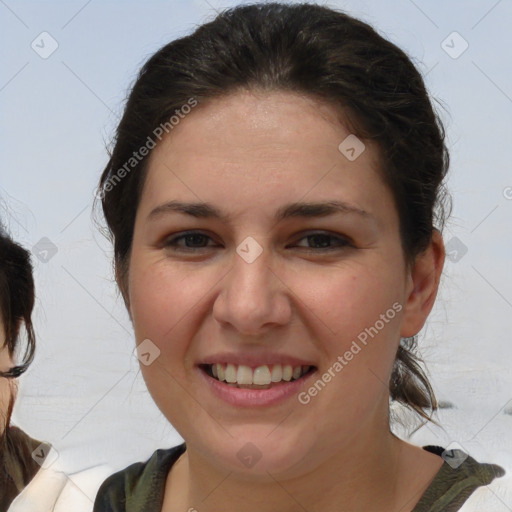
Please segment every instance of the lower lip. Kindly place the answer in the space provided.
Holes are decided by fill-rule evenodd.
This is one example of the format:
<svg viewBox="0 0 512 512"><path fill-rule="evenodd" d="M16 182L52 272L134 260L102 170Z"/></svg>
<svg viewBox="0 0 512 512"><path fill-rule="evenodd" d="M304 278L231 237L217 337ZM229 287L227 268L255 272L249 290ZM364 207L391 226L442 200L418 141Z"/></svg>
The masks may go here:
<svg viewBox="0 0 512 512"><path fill-rule="evenodd" d="M231 405L240 407L267 406L277 404L284 401L292 396L296 396L311 376L315 374L316 370L297 380L289 382L283 381L274 385L270 388L266 389L247 389L234 387L210 377L205 371L198 367L197 368L200 374L215 395Z"/></svg>

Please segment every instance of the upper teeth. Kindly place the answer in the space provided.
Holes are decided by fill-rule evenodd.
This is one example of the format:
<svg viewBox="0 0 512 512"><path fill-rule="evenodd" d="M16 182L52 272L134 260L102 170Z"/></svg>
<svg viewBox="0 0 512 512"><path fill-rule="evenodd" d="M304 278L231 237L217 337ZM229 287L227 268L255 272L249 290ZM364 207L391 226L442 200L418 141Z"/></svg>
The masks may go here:
<svg viewBox="0 0 512 512"><path fill-rule="evenodd" d="M292 379L297 379L309 370L311 366L297 366L274 364L271 368L267 365L258 366L254 370L250 367L245 365L223 364L218 363L210 365L211 370L214 377L221 381L225 381L229 383L246 384L267 385L272 382L276 383L282 380L289 381Z"/></svg>

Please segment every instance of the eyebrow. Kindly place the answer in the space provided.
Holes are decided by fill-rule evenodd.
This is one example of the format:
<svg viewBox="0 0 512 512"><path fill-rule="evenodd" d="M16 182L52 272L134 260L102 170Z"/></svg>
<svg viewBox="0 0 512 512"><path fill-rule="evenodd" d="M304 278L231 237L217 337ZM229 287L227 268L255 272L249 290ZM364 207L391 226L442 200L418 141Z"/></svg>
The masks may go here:
<svg viewBox="0 0 512 512"><path fill-rule="evenodd" d="M285 205L277 210L275 216L275 221L281 221L290 218L308 218L323 217L340 213L356 214L365 218L375 218L369 212L357 206L343 201L335 200L321 202L296 202ZM198 218L211 218L218 219L226 223L231 220L231 216L223 212L213 205L205 202L192 202L170 201L155 207L148 216L148 220L154 219L166 214L174 212L185 214Z"/></svg>

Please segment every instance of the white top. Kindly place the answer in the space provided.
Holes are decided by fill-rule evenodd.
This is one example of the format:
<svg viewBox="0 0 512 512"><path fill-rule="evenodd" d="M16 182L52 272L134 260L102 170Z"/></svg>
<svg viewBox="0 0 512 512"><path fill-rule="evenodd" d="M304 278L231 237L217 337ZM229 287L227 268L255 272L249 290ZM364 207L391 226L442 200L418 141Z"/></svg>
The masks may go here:
<svg viewBox="0 0 512 512"><path fill-rule="evenodd" d="M92 512L95 496L100 486L107 477L113 473L113 469L106 465L96 466L76 473L68 474L60 470L57 464L52 464L47 468L44 464L25 488L13 501L7 512ZM56 453L52 447L45 460L56 460Z"/></svg>

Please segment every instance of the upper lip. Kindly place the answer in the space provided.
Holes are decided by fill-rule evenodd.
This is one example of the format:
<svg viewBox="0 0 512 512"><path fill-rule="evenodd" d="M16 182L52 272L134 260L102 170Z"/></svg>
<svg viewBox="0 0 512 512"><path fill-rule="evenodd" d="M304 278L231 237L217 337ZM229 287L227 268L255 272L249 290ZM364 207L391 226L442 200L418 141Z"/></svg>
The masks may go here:
<svg viewBox="0 0 512 512"><path fill-rule="evenodd" d="M274 353L256 354L220 352L203 358L196 365L205 365L227 363L238 365L243 365L251 367L255 367L274 364L289 365L293 367L300 366L316 366L310 361L283 354Z"/></svg>

